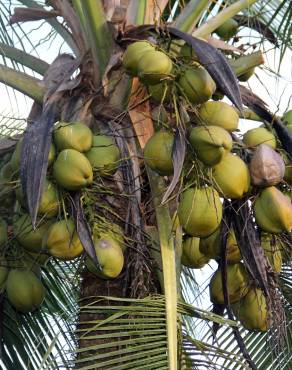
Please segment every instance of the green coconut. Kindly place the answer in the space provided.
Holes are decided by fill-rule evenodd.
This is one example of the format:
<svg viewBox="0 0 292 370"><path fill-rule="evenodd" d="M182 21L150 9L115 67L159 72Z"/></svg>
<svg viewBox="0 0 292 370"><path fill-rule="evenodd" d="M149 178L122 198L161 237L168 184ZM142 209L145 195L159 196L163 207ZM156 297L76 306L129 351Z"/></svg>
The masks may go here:
<svg viewBox="0 0 292 370"><path fill-rule="evenodd" d="M93 136L92 132L88 126L80 122L69 122L71 123L64 122L60 122L56 127L53 134L54 136L54 142L58 150L61 151L65 149L72 149L76 150L80 152L85 152L89 150L92 146Z"/></svg>
<svg viewBox="0 0 292 370"><path fill-rule="evenodd" d="M154 85L160 82L164 79L169 76L172 70L173 66L171 59L163 52L154 50L150 50L145 53L142 58L139 59L138 64L138 75L141 82L146 85Z"/></svg>
<svg viewBox="0 0 292 370"><path fill-rule="evenodd" d="M282 266L282 256L280 247L277 244L272 235L266 234L262 234L261 239L261 245L263 249L265 254L268 259L271 266L276 273L280 273Z"/></svg>
<svg viewBox="0 0 292 370"><path fill-rule="evenodd" d="M128 46L123 56L123 66L126 70L128 74L135 76L139 75L138 74L138 63L141 57L148 51L153 51L155 50L153 45L147 41L137 41Z"/></svg>
<svg viewBox="0 0 292 370"><path fill-rule="evenodd" d="M272 132L271 132L264 127L257 127L259 128L252 129L247 131L243 136L243 142L249 147L253 147L261 144L265 144L268 145L274 149L276 148L277 142L276 144L276 139Z"/></svg>
<svg viewBox="0 0 292 370"><path fill-rule="evenodd" d="M251 67L253 68L250 68L245 72L238 76L238 80L242 82L245 82L249 80L253 75L255 71L255 67Z"/></svg>
<svg viewBox="0 0 292 370"><path fill-rule="evenodd" d="M227 131L220 127L216 126L198 126L191 129L189 140L196 153L198 157L205 165L209 166L213 166L219 163L222 159L232 148L232 139L230 135Z"/></svg>
<svg viewBox="0 0 292 370"><path fill-rule="evenodd" d="M43 301L45 293L45 290L40 280L36 276L33 272L27 270L15 269L11 269L8 275L6 286L7 297L11 305L18 311L24 313L31 312L40 307Z"/></svg>
<svg viewBox="0 0 292 370"><path fill-rule="evenodd" d="M179 56L186 60L187 61L194 61L198 62L198 58L192 47L188 44L186 43L181 47L180 51Z"/></svg>
<svg viewBox="0 0 292 370"><path fill-rule="evenodd" d="M178 215L180 223L185 231L190 235L201 238L209 235L217 229L222 219L222 205L217 191L211 187L207 187L201 188L196 187L185 190L181 195L178 208Z"/></svg>
<svg viewBox="0 0 292 370"><path fill-rule="evenodd" d="M205 255L210 258L217 259L221 257L220 242L220 227L216 231L206 238L201 238L199 247L201 252ZM228 232L226 247L226 258L228 264L239 263L242 258L240 250L238 246L237 242L233 228Z"/></svg>
<svg viewBox="0 0 292 370"><path fill-rule="evenodd" d="M288 125L292 125L292 109L287 111L286 111L283 116L282 119L284 122L285 123Z"/></svg>
<svg viewBox="0 0 292 370"><path fill-rule="evenodd" d="M211 260L207 257L200 251L199 246L200 242L200 238L194 237L188 237L188 238L184 240L182 246L182 250L181 263L185 266L191 268L197 269L201 268Z"/></svg>
<svg viewBox="0 0 292 370"><path fill-rule="evenodd" d="M215 83L207 71L202 66L196 67L188 68L184 71L179 79L178 83L182 92L188 99L191 103L195 104L200 104L205 102L211 98L216 89L216 85Z"/></svg>
<svg viewBox="0 0 292 370"><path fill-rule="evenodd" d="M91 165L89 161L85 155L73 149L67 149L60 152L54 164L53 169L53 175L58 185L68 190L77 190L85 187L91 184L93 180L93 171Z"/></svg>
<svg viewBox="0 0 292 370"><path fill-rule="evenodd" d="M13 229L14 235L19 243L27 250L31 252L40 252L42 248L42 241L44 236L51 225L52 221L45 221L43 220L37 223L35 231L32 226L30 217L28 214L24 214L13 222Z"/></svg>
<svg viewBox="0 0 292 370"><path fill-rule="evenodd" d="M22 144L22 140L24 139L20 139L17 144L10 160L10 165L15 175L16 174L19 172L19 171L21 159ZM53 144L51 144L48 157L48 166L50 166L54 160L55 156L56 150Z"/></svg>
<svg viewBox="0 0 292 370"><path fill-rule="evenodd" d="M260 289L256 288L252 288L241 300L233 305L232 306L233 311L238 320L240 321L244 328L248 330L259 331L266 332L269 326L268 321L268 312L267 303L264 295Z"/></svg>
<svg viewBox="0 0 292 370"><path fill-rule="evenodd" d="M172 149L173 149L174 137L172 133L165 131L161 131L154 134L148 141L145 146L144 151L144 160L147 165L153 170L159 174L167 176L173 174Z"/></svg>
<svg viewBox="0 0 292 370"><path fill-rule="evenodd" d="M118 166L120 159L120 154L119 149L112 138L104 135L98 135L93 137L93 143L91 149L87 152L85 154L91 165L94 169L98 171L100 175L107 175L113 172Z"/></svg>
<svg viewBox="0 0 292 370"><path fill-rule="evenodd" d="M148 91L151 96L152 99L159 103L164 102L169 102L171 98L171 88L169 84L165 81L154 85L149 85L148 87Z"/></svg>
<svg viewBox="0 0 292 370"><path fill-rule="evenodd" d="M78 236L75 225L73 220L68 219L64 220L58 221L51 225L43 239L43 246L46 247L50 255L64 261L71 260L81 255L84 251L83 246Z"/></svg>
<svg viewBox="0 0 292 370"><path fill-rule="evenodd" d="M244 266L241 262L233 264L227 265L226 272L227 270L227 287L230 303L237 302L247 294L249 289L249 280L248 275ZM218 269L212 277L209 285L210 291L210 297L212 302L219 304L224 304L224 299L222 281L222 274L221 269Z"/></svg>
<svg viewBox="0 0 292 370"><path fill-rule="evenodd" d="M214 180L216 184L216 189L226 198L236 199L240 198L249 190L250 184L250 177L248 167L243 160L239 157L231 153L227 153L219 163L212 168L212 175Z"/></svg>
<svg viewBox="0 0 292 370"><path fill-rule="evenodd" d="M201 105L198 112L199 113L199 117L203 125L219 126L230 132L235 131L238 127L239 117L235 109L226 103L218 101L208 101Z"/></svg>
<svg viewBox="0 0 292 370"><path fill-rule="evenodd" d="M99 276L106 278L115 278L119 276L123 268L124 264L124 257L122 249L120 244L113 238L108 233L104 233L94 238L94 242L96 255L101 268L101 272L91 259L87 256L86 264L87 268L93 273Z"/></svg>
<svg viewBox="0 0 292 370"><path fill-rule="evenodd" d="M1 248L7 243L8 239L8 227L6 221L2 218L0 216L0 248Z"/></svg>
<svg viewBox="0 0 292 370"><path fill-rule="evenodd" d="M254 204L254 209L255 219L257 223L264 231L277 234L286 231L291 231L292 227L292 204L284 194L274 186L272 186L263 189L259 196L256 200Z"/></svg>
<svg viewBox="0 0 292 370"><path fill-rule="evenodd" d="M47 218L50 218L56 216L59 210L59 200L57 188L55 186L52 182L46 179L45 180L39 204L38 213L38 215L43 215ZM15 190L16 197L20 204L24 207L26 207L26 202L25 204L24 196L21 185Z"/></svg>
<svg viewBox="0 0 292 370"><path fill-rule="evenodd" d="M231 18L227 20L220 26L214 31L220 38L226 41L233 37L237 32L239 25L237 21Z"/></svg>

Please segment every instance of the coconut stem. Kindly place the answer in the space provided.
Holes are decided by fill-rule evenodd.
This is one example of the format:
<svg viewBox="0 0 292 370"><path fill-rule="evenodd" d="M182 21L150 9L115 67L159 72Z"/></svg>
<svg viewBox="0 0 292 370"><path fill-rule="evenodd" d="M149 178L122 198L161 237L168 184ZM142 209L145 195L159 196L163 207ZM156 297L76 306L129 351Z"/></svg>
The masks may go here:
<svg viewBox="0 0 292 370"><path fill-rule="evenodd" d="M240 0L227 7L216 15L206 22L196 30L193 32L193 36L198 37L204 38L208 36L216 29L220 26L227 20L231 18L239 12L244 9L249 7L257 1L258 0Z"/></svg>
<svg viewBox="0 0 292 370"><path fill-rule="evenodd" d="M264 60L263 55L261 51L258 51L258 52L247 55L242 56L235 60L230 60L229 63L234 72L237 76L239 76L251 69L264 63Z"/></svg>
<svg viewBox="0 0 292 370"><path fill-rule="evenodd" d="M176 255L172 233L172 221L170 215L168 204L161 205L162 197L165 191L164 179L148 168L147 171L152 193L158 227L162 261L166 307L167 332L169 367L170 370L177 370L177 355L178 351L177 334L177 287L176 264Z"/></svg>

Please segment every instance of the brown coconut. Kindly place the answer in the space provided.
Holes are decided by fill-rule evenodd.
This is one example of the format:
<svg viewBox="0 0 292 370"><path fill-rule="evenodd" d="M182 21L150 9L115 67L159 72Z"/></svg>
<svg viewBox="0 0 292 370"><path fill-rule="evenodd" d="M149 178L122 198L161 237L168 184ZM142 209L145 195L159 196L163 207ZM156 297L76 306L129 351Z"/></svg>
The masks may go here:
<svg viewBox="0 0 292 370"><path fill-rule="evenodd" d="M250 169L251 180L254 185L264 187L275 185L282 181L285 173L285 164L281 156L273 149L269 146L265 144L260 144L256 149L253 155L251 160L249 169Z"/></svg>

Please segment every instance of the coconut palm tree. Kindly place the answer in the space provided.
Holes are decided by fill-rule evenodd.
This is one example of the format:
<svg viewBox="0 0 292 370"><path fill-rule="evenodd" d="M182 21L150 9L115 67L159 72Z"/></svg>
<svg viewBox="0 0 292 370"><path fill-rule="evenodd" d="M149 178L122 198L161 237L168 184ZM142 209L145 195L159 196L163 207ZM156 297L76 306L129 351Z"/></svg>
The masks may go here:
<svg viewBox="0 0 292 370"><path fill-rule="evenodd" d="M216 93L226 96L232 102L240 116L261 121L277 134L282 154L291 159L291 137L281 121L247 86L239 87L237 77L263 64L263 52L267 41L280 53L279 66L287 50L291 49L291 11L288 2L247 0L227 1L192 0L188 1L148 0L52 0L44 1L28 0L6 1L0 4L0 48L2 59L0 66L0 80L10 92L12 106L25 102L19 92L32 99L33 103L28 117L23 118L5 110L1 115L0 169L7 163L20 137L24 137L19 180L1 182L1 215L12 226L12 216L20 210L13 197L14 190L21 183L26 197L32 224L35 224L41 190L47 168L53 125L58 121L86 123L94 132L113 137L122 157L118 171L106 178L95 175L93 185L80 192L61 191L60 214L74 217L77 232L86 252L81 257L67 262L51 257L41 268L41 278L46 290L46 297L41 307L31 313L21 314L10 304L3 286L1 296L1 355L0 366L4 369L221 369L288 369L291 362L291 334L288 327L291 322L291 263L288 258L279 275L271 274L271 267L262 253L252 247L260 243L249 211L257 193L236 201L225 200L221 232L221 263L224 304L211 304L207 287L216 266L215 261L205 267L203 276L198 270L181 265L182 245L185 233L176 217L178 198L187 184L204 179L204 175L197 159L183 167L189 124L196 117L197 109L179 89L173 70L166 79L174 89L167 103L167 84L163 90L158 104L140 80L126 73L122 60L126 48L138 40L149 40L172 59L177 72L188 64L178 53L185 43L217 84ZM272 315L270 329L266 332L247 330L236 319L228 298L226 278L226 236L232 223L243 259L251 279L264 291ZM108 233L122 232L126 249L124 269L116 279L105 279L89 271L85 263L90 255L97 270L101 262L96 256L91 234L95 224ZM160 128L165 127L164 112L175 137L172 153L173 177L161 176L144 163L143 150L150 137ZM232 17L241 28L256 31L252 46L245 43L245 37L236 36L231 44L218 38L212 33ZM9 254L9 268L22 266L23 252L14 237L10 225L3 255ZM239 154L246 160L250 154L238 137L233 136ZM277 237L287 250L291 249L291 234L283 232ZM236 59L233 65L227 63L230 58ZM287 181L283 188L292 191Z"/></svg>

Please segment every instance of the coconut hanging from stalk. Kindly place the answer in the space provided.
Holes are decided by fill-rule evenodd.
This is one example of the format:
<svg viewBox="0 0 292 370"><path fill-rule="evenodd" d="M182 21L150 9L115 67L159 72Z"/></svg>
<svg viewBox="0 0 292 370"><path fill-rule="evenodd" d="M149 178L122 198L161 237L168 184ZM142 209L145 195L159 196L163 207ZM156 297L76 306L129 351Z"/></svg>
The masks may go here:
<svg viewBox="0 0 292 370"><path fill-rule="evenodd" d="M13 232L16 239L25 249L31 252L40 252L42 248L42 241L44 236L51 225L53 221L49 220L42 220L37 222L36 229L33 229L30 216L28 214L24 214L13 222Z"/></svg>
<svg viewBox="0 0 292 370"><path fill-rule="evenodd" d="M249 278L244 266L241 262L233 264L227 265L227 287L230 303L233 303L238 301L246 295L249 289ZM224 299L222 281L222 274L221 269L218 269L212 277L209 285L210 291L210 298L213 303L224 304Z"/></svg>
<svg viewBox="0 0 292 370"><path fill-rule="evenodd" d="M78 236L73 220L68 219L56 222L51 225L43 239L43 247L48 249L48 252L53 256L59 259L67 261L75 258L81 255L84 251L83 246Z"/></svg>
<svg viewBox="0 0 292 370"><path fill-rule="evenodd" d="M92 145L93 135L89 127L84 124L80 122L61 122L54 128L54 141L56 146L59 151L66 149L72 149L76 150L80 152L85 152L89 150Z"/></svg>
<svg viewBox="0 0 292 370"><path fill-rule="evenodd" d="M77 190L87 186L91 184L93 180L93 173L91 165L89 161L85 155L73 149L67 149L60 152L54 164L53 169L53 174L57 184L65 189L70 190Z"/></svg>
<svg viewBox="0 0 292 370"><path fill-rule="evenodd" d="M218 101L207 101L201 105L198 111L199 118L202 125L214 126L218 126L230 132L237 130L238 127L239 117L235 109L226 103Z"/></svg>
<svg viewBox="0 0 292 370"><path fill-rule="evenodd" d="M251 178L252 183L257 186L261 186L264 187L268 186L275 185L282 181L284 176L285 170L285 164L281 156L274 150L269 146L265 144L259 144L253 154L249 167Z"/></svg>
<svg viewBox="0 0 292 370"><path fill-rule="evenodd" d="M249 147L254 147L261 144L264 144L268 145L274 149L276 148L277 142L276 144L276 139L273 133L268 130L264 127L257 127L259 128L252 129L247 131L243 136L243 142Z"/></svg>
<svg viewBox="0 0 292 370"><path fill-rule="evenodd" d="M201 252L208 257L214 259L221 258L220 241L220 227L216 231L209 236L205 238L201 238L199 247ZM228 264L238 263L242 258L240 250L238 246L233 227L228 233L226 244L226 259Z"/></svg>
<svg viewBox="0 0 292 370"><path fill-rule="evenodd" d="M230 135L227 131L220 127L216 126L199 126L191 129L189 140L198 157L205 165L209 166L213 166L219 163L222 159L232 148L232 139Z"/></svg>
<svg viewBox="0 0 292 370"><path fill-rule="evenodd" d="M188 237L183 241L182 246L182 252L181 263L185 266L191 268L197 269L201 268L206 264L208 263L210 259L201 252L199 248L200 240L200 238L194 237Z"/></svg>
<svg viewBox="0 0 292 370"><path fill-rule="evenodd" d="M255 217L257 224L265 231L271 233L280 233L286 231L291 231L292 227L292 204L282 192L275 187L271 186L264 189L256 200L254 205L254 209Z"/></svg>
<svg viewBox="0 0 292 370"><path fill-rule="evenodd" d="M229 18L220 26L214 31L220 38L226 41L227 41L234 36L237 32L239 25L237 21L232 18Z"/></svg>
<svg viewBox="0 0 292 370"><path fill-rule="evenodd" d="M168 77L171 73L173 66L171 59L164 53L160 51L152 50L154 51L147 51L139 60L137 70L138 68L138 75L141 82L146 85L154 85L160 83L164 79Z"/></svg>
<svg viewBox="0 0 292 370"><path fill-rule="evenodd" d="M114 142L112 138L104 135L98 135L93 137L93 141L91 149L85 153L85 155L94 169L97 170L100 175L106 175L110 174L115 171L118 166L120 158L120 154L119 149Z"/></svg>
<svg viewBox="0 0 292 370"><path fill-rule="evenodd" d="M216 89L216 85L215 83L207 71L203 67L199 66L198 67L188 68L184 71L179 79L178 83L180 87L182 95L186 97L190 102L196 105L205 102L211 98Z"/></svg>
<svg viewBox="0 0 292 370"><path fill-rule="evenodd" d="M96 275L100 277L107 278L116 278L121 272L123 268L124 264L124 259L123 252L121 246L109 233L103 233L98 236L94 236L94 242L96 255L101 268L101 272L97 267L91 259L87 255L86 261L86 265L89 271Z"/></svg>
<svg viewBox="0 0 292 370"><path fill-rule="evenodd" d="M165 131L159 131L154 134L148 141L145 146L144 151L144 160L147 165L154 171L161 175L166 176L172 175L173 171L172 152L174 140L174 137L172 133Z"/></svg>
<svg viewBox="0 0 292 370"><path fill-rule="evenodd" d="M155 50L154 45L147 41L137 41L128 46L123 56L123 66L126 70L128 74L135 76L139 75L138 74L138 63L141 57L148 51L153 51Z"/></svg>
<svg viewBox="0 0 292 370"><path fill-rule="evenodd" d="M219 163L212 168L212 175L218 191L220 193L226 198L235 199L241 198L249 189L250 185L250 177L248 168L244 161L239 157L231 153L227 153Z"/></svg>
<svg viewBox="0 0 292 370"><path fill-rule="evenodd" d="M280 273L282 266L282 258L281 249L277 242L276 241L274 236L268 234L262 233L261 238L261 246L263 249L265 254L269 261L269 262L273 269L276 273Z"/></svg>
<svg viewBox="0 0 292 370"><path fill-rule="evenodd" d="M237 318L241 323L245 329L266 332L269 326L268 317L268 311L266 299L263 293L260 289L256 288L252 288L240 301L232 305L233 312Z"/></svg>
<svg viewBox="0 0 292 370"><path fill-rule="evenodd" d="M148 87L148 91L151 96L156 102L161 103L162 101L165 102L169 102L171 97L171 88L168 82L164 81L154 85L149 85Z"/></svg>
<svg viewBox="0 0 292 370"><path fill-rule="evenodd" d="M44 288L40 280L36 276L33 272L26 270L16 269L12 269L8 275L6 286L7 297L12 306L18 311L24 313L31 312L40 307L41 304L44 298L45 292Z"/></svg>
<svg viewBox="0 0 292 370"><path fill-rule="evenodd" d="M222 205L217 191L211 187L193 187L195 188L190 188L184 191L181 195L178 208L178 215L180 223L185 231L190 235L201 238L209 235L217 229L222 219Z"/></svg>

